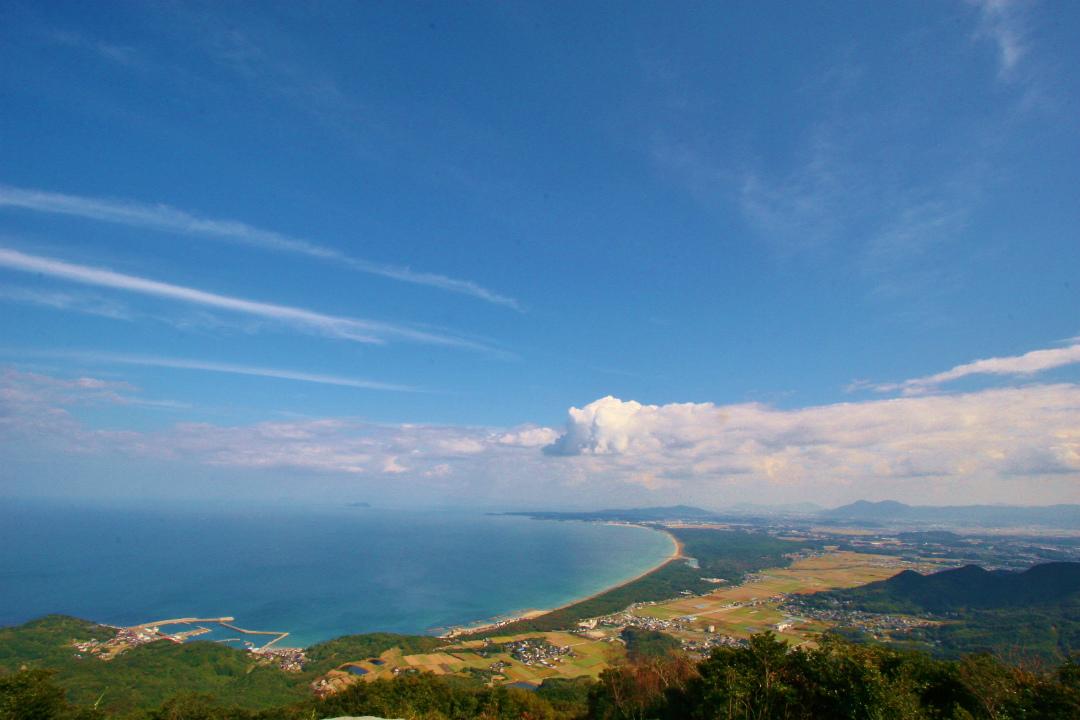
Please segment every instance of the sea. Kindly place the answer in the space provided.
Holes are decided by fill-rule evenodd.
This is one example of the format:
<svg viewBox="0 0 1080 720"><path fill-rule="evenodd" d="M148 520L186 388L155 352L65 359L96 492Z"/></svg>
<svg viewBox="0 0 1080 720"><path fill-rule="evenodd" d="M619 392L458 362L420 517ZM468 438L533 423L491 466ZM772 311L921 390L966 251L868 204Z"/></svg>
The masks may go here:
<svg viewBox="0 0 1080 720"><path fill-rule="evenodd" d="M112 625L130 625L177 617L234 617L236 626L290 633L281 646L302 647L346 634L382 631L416 634L434 633L527 610L556 607L628 580L662 562L673 549L667 534L636 526L542 520L461 510L410 510L367 507L207 508L79 506L58 502L12 501L0 505L0 625L14 625L54 612Z"/></svg>

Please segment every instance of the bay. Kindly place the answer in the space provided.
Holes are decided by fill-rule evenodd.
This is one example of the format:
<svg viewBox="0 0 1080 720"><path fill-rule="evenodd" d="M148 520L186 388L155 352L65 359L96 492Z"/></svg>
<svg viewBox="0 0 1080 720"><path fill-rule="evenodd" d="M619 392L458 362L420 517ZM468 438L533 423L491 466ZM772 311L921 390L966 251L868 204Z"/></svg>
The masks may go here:
<svg viewBox="0 0 1080 720"><path fill-rule="evenodd" d="M529 609L555 607L630 579L663 561L672 552L671 540L665 534L639 527L535 520L465 511L420 511L368 508L186 509L83 507L49 503L7 502L0 510L0 625L12 625L49 613L62 613L109 624L127 625L174 617L235 617L238 625L252 629L290 632L286 646L303 646L345 634L380 631L426 633Z"/></svg>

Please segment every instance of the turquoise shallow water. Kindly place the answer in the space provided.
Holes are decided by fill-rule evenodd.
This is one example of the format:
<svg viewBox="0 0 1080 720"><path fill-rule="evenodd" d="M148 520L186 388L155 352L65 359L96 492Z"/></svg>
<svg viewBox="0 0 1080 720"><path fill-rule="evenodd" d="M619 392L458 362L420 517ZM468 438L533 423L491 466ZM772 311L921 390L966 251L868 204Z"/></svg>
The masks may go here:
<svg viewBox="0 0 1080 720"><path fill-rule="evenodd" d="M344 634L377 631L419 633L482 620L525 609L553 607L590 594L634 576L665 559L672 547L667 535L641 528L587 523L543 521L465 512L422 512L351 508L293 511L225 512L120 510L33 503L6 503L0 511L0 625L15 624L54 611L112 624L132 624L171 617L232 615L241 627L291 632L285 645L305 645Z"/></svg>

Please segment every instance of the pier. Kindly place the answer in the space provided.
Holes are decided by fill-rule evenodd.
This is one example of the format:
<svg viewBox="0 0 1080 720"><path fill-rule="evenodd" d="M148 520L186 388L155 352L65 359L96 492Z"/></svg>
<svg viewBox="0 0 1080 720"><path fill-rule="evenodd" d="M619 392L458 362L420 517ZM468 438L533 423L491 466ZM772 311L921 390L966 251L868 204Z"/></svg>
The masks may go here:
<svg viewBox="0 0 1080 720"><path fill-rule="evenodd" d="M267 650L273 645L282 640L290 634L288 632L268 631L257 631L244 629L223 621L218 623L222 626L243 634L256 635L272 635L277 636L255 651L259 652ZM228 618L227 621L232 621L234 618Z"/></svg>
<svg viewBox="0 0 1080 720"><path fill-rule="evenodd" d="M148 622L123 628L135 634L151 630L161 637L176 642L182 642L190 637L210 633L209 629L202 627L177 633L165 633L159 629L164 626L175 625L216 624L245 635L264 635L275 636L259 648L252 648L252 652L262 652L268 650L288 636L289 632L248 630L231 624L236 619L231 616L208 618L188 617L167 619Z"/></svg>
<svg viewBox="0 0 1080 720"><path fill-rule="evenodd" d="M232 622L236 618L229 616L214 618L202 618L192 617L169 619L155 621L129 626L127 629L136 630L166 625L181 624L208 623L214 623L223 624L227 622Z"/></svg>

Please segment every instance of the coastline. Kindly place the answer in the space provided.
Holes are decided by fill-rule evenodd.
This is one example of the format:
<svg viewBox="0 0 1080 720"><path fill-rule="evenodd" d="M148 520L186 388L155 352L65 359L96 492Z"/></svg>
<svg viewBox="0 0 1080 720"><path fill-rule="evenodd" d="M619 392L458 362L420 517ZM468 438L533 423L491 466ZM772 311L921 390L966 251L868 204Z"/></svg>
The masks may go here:
<svg viewBox="0 0 1080 720"><path fill-rule="evenodd" d="M656 565L632 577L601 589L588 595L573 599L560 605L544 609L535 608L516 611L474 624L454 626L437 636L441 638L451 639L495 630L515 622L534 619L590 600L638 581L685 557L683 543L666 528L635 523L605 521L604 524L613 525L631 525L662 533L672 542L672 549L670 554Z"/></svg>
<svg viewBox="0 0 1080 720"><path fill-rule="evenodd" d="M27 579L3 605L0 626L17 626L51 613L122 627L190 616L236 616L239 627L290 632L270 649L287 646L306 648L343 637L381 632L430 637L538 615L609 593L636 582L650 583L658 570L664 578L682 563L664 564L678 555L678 545L660 524L629 522L532 522L523 517L490 520L472 511L449 514L402 513L361 518L320 513L289 515L272 537L264 537L266 518L227 514L202 519L183 509L159 515L127 510L46 505L29 513L35 533L22 533L3 551L4 569ZM128 554L147 574L167 576L177 589L175 601L165 602L138 590L113 597L107 590L130 575L128 563L106 564L112 544L100 541L112 533L145 539L184 537L195 522L200 527L199 542L174 549L171 542L133 542ZM402 583L379 580L379 571L404 550L418 556L404 568L414 573L405 588L417 583L422 591L442 591L420 606L397 608L392 594ZM235 558L267 552L302 560L288 582L274 588L257 588L258 573ZM221 582L203 583L206 565L200 546L230 545L244 551L213 560L223 570ZM368 538L377 535L393 552L342 553L340 538ZM208 642L236 638L262 645L272 635L246 635L213 625L196 639ZM292 600L306 594L298 586L326 593L326 604L315 608ZM56 562L63 571L47 582L33 571L42 562ZM270 591L281 600L281 608L263 608L262 596ZM454 541L424 554L419 549L444 537ZM466 597L468 604L444 604L442 597ZM322 570L330 565L349 569L346 575ZM79 540L86 527L96 528L89 539ZM664 531L665 540L644 530ZM469 580L486 576L483 587ZM165 628L166 632L190 630L185 627ZM500 544L489 550L484 540Z"/></svg>

